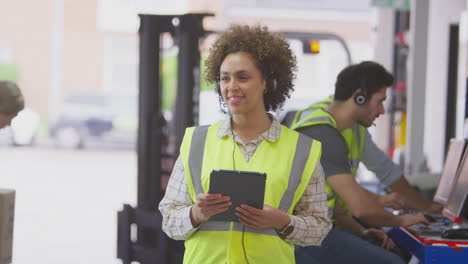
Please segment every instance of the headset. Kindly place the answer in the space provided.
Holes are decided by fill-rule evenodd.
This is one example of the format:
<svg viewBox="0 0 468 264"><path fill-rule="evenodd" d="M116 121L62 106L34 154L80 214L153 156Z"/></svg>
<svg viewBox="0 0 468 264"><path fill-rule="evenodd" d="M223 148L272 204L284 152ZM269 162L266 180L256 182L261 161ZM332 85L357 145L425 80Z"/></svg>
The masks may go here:
<svg viewBox="0 0 468 264"><path fill-rule="evenodd" d="M366 78L364 73L364 69L360 69L361 81L361 91L354 96L354 102L358 105L362 105L366 103L367 99L367 91Z"/></svg>

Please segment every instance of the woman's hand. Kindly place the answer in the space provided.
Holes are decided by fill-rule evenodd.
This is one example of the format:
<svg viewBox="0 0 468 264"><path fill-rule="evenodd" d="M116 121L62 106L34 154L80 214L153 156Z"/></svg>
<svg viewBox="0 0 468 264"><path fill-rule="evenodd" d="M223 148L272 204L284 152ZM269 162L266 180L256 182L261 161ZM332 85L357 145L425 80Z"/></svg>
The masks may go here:
<svg viewBox="0 0 468 264"><path fill-rule="evenodd" d="M372 238L379 240L381 243L381 247L387 250L393 249L395 246L395 244L391 238L383 231L378 229L370 228L361 233L367 237Z"/></svg>
<svg viewBox="0 0 468 264"><path fill-rule="evenodd" d="M254 228L259 229L275 228L276 230L281 231L290 223L290 219L289 215L276 208L266 205L264 205L263 209L258 209L248 205L244 204L240 206L235 208L236 214L239 218L240 222L247 226Z"/></svg>
<svg viewBox="0 0 468 264"><path fill-rule="evenodd" d="M203 222L209 219L213 215L220 213L229 209L229 207L232 203L229 196L223 196L220 194L201 193L197 195L197 202L191 207L190 216L191 221L193 227L197 227Z"/></svg>

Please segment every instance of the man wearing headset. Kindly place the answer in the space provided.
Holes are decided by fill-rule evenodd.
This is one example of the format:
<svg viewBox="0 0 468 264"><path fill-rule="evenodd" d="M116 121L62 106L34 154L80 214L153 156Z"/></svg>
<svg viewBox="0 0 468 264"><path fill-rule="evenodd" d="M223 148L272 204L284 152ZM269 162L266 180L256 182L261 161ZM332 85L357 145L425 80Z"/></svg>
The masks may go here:
<svg viewBox="0 0 468 264"><path fill-rule="evenodd" d="M20 90L16 84L12 82L6 81L0 81L0 128L2 128L10 125L12 120L18 113L20 111L24 108L24 99L22 94Z"/></svg>
<svg viewBox="0 0 468 264"><path fill-rule="evenodd" d="M304 256L309 256L319 262L330 263L347 263L351 262L368 263L398 263L402 260L394 259L394 255L389 256L386 250L395 246L383 231L365 228L352 217L356 217L371 226L396 226L407 227L417 223L429 223L422 214L394 215L383 208L390 207L397 209L410 208L440 214L442 206L426 201L407 182L400 167L392 162L373 142L366 128L372 125L377 117L385 112L383 104L386 98L386 91L393 83L393 76L377 63L368 61L346 67L339 73L335 86L334 98L330 97L297 113L291 128L322 142L323 150L321 161L326 176L326 188L329 210L329 217L335 220L335 227L329 234L320 247L299 248L297 254ZM389 188L393 193L382 197L366 190L359 185L355 178L361 160L371 171L375 172L381 184ZM382 248L375 247L359 237L364 234L380 241ZM298 264L303 261L298 258ZM342 229L355 232L350 233Z"/></svg>

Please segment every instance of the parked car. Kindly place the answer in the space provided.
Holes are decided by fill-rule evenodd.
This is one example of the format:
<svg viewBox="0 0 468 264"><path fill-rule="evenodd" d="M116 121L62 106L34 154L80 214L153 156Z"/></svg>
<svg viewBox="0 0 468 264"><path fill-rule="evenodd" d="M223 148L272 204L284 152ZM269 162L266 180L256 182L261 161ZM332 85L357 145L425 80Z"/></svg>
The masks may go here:
<svg viewBox="0 0 468 264"><path fill-rule="evenodd" d="M39 127L40 123L40 117L38 113L30 108L26 107L18 113L18 115L12 120L11 125L0 129L0 145L8 145L21 146L30 145L34 144Z"/></svg>
<svg viewBox="0 0 468 264"><path fill-rule="evenodd" d="M67 148L83 148L91 144L100 144L124 146L134 147L136 143L137 133L138 115L137 98L136 94L125 94L105 93L93 91L79 91L65 97L50 125L50 134L56 146Z"/></svg>

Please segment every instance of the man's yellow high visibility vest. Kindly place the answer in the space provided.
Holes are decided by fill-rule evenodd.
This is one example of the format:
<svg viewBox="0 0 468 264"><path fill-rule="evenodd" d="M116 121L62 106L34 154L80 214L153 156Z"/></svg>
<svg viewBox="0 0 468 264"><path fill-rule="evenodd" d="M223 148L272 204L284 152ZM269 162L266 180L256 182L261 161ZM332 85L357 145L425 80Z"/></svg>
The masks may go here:
<svg viewBox="0 0 468 264"><path fill-rule="evenodd" d="M294 120L290 128L296 130L300 128L317 125L329 125L336 128L336 120L327 112L323 109L330 105L333 101L332 97L329 97L324 100L312 105L305 109L297 112ZM362 159L366 132L366 127L356 124L351 128L346 129L340 132L346 144L348 152L348 157L352 174L356 176L360 161ZM342 199L338 197L331 187L327 180L326 182L327 201L329 208L329 216L333 215L333 209L337 201L341 203L346 209L347 207ZM325 144L323 147L327 147Z"/></svg>

